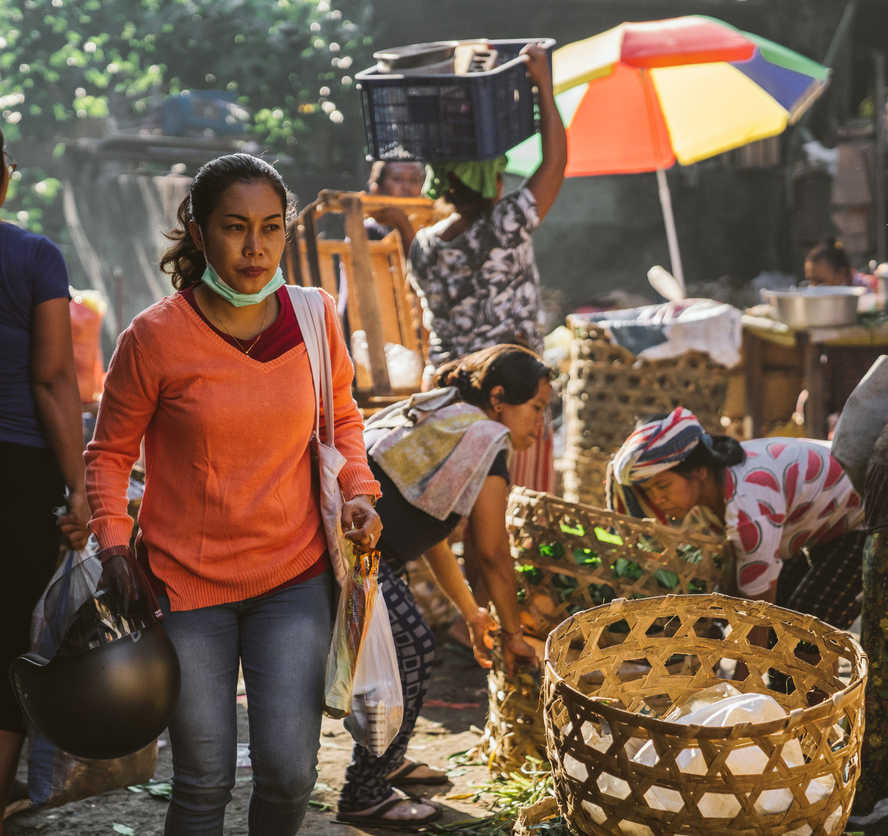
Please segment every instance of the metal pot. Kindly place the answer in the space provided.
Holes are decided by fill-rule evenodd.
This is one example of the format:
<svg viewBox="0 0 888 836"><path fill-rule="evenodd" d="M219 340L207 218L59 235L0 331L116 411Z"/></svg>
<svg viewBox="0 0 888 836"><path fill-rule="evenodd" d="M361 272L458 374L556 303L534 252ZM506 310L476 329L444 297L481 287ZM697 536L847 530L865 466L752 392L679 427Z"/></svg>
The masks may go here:
<svg viewBox="0 0 888 836"><path fill-rule="evenodd" d="M763 300L775 308L777 318L792 328L799 329L818 327L852 325L857 320L858 301L864 289L850 286L815 286L784 291L774 291L763 289L761 293Z"/></svg>

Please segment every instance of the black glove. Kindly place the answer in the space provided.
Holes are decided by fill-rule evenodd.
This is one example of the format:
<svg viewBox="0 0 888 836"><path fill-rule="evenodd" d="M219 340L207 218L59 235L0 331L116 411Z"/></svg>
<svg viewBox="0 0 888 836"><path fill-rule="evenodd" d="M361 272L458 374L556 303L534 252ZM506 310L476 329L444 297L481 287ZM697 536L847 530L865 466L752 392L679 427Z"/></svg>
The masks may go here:
<svg viewBox="0 0 888 836"><path fill-rule="evenodd" d="M112 611L127 616L133 604L139 600L139 588L136 580L138 571L132 551L128 546L119 546L99 551L98 556L102 564L102 571L96 591L96 597L101 597L105 605Z"/></svg>

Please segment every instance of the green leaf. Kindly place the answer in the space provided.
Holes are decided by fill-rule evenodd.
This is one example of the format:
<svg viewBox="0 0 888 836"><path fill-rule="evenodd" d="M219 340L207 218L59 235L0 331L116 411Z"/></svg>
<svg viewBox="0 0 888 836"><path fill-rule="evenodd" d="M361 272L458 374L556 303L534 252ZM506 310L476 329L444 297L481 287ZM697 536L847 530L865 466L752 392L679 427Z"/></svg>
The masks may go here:
<svg viewBox="0 0 888 836"><path fill-rule="evenodd" d="M658 569L655 573L655 577L659 585L664 588L670 590L674 589L678 584L679 580L678 576L674 571L663 569Z"/></svg>
<svg viewBox="0 0 888 836"><path fill-rule="evenodd" d="M546 544L546 543L539 545L539 551L541 556L547 558L555 560L561 559L564 554L564 547L560 542L556 541Z"/></svg>
<svg viewBox="0 0 888 836"><path fill-rule="evenodd" d="M611 532L606 529L599 526L594 527L594 533L599 541L619 546L624 545L622 538L618 535Z"/></svg>
<svg viewBox="0 0 888 836"><path fill-rule="evenodd" d="M114 823L112 826L112 830L116 833L121 834L121 836L135 836L135 830L131 827L124 824Z"/></svg>

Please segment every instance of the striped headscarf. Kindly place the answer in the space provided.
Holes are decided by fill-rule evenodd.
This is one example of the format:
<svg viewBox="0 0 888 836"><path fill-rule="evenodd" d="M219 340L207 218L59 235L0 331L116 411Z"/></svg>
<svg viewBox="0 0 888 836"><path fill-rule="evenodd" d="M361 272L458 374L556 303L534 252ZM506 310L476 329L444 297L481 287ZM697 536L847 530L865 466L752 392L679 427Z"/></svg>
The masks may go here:
<svg viewBox="0 0 888 836"><path fill-rule="evenodd" d="M663 419L649 422L636 429L626 440L608 465L606 488L608 506L613 510L639 517L655 517L664 521L661 513L644 500L643 493L632 487L676 466L686 459L700 442L710 447L712 440L693 413L683 407L679 407Z"/></svg>

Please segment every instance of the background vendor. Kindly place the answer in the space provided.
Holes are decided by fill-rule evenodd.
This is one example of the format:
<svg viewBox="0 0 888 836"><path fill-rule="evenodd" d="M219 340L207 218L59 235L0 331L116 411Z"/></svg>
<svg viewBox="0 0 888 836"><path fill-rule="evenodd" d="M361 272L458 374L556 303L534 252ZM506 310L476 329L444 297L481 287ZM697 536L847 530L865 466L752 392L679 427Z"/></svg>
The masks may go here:
<svg viewBox="0 0 888 836"><path fill-rule="evenodd" d="M863 533L856 530L863 521L862 501L838 461L830 455L828 446L816 441L791 438L761 438L741 443L726 436L709 436L692 412L680 407L668 415L645 421L628 437L609 465L607 492L610 508L639 517L654 517L665 523L683 520L694 506L704 506L722 522L737 556L737 585L741 595L772 602L811 614L842 628L851 625L859 611Z"/></svg>

